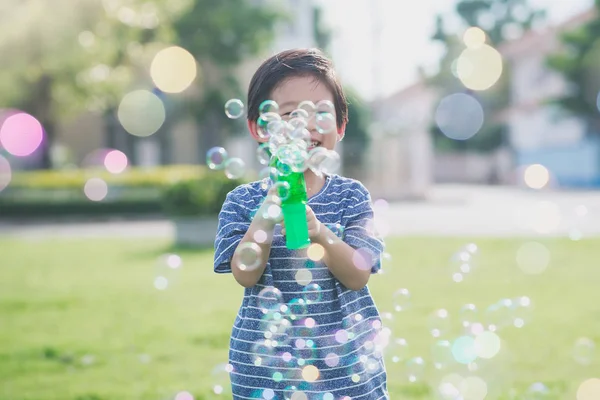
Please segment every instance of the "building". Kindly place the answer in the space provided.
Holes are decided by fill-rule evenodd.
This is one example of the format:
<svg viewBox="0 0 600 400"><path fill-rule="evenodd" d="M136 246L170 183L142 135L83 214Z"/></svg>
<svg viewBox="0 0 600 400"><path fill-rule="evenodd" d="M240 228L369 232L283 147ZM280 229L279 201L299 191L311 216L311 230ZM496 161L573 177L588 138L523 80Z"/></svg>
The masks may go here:
<svg viewBox="0 0 600 400"><path fill-rule="evenodd" d="M512 75L511 86L511 104L502 117L509 127L510 143L513 150L515 163L517 168L533 164L541 164L548 168L555 182L562 186L584 187L591 186L600 186L600 142L589 137L585 123L576 117L567 117L558 109L548 104L548 100L555 98L568 91L568 84L561 75L545 66L548 55L561 51L560 33L574 28L592 19L595 15L595 10L591 9L559 25L536 31L527 32L523 37L503 45L499 50L510 66Z"/></svg>
<svg viewBox="0 0 600 400"><path fill-rule="evenodd" d="M433 146L429 130L431 122L432 110L437 99L437 94L423 82L418 82L393 95L376 101L372 104L375 123L371 129L372 136L366 164L368 171L364 182L374 196L393 200L411 198L425 198L432 181L433 157Z"/></svg>

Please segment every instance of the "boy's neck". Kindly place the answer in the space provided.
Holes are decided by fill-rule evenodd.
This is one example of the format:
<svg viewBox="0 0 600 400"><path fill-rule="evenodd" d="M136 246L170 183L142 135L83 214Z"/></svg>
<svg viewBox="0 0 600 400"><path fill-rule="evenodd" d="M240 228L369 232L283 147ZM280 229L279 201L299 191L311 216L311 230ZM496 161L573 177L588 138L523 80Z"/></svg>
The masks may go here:
<svg viewBox="0 0 600 400"><path fill-rule="evenodd" d="M304 176L307 190L307 197L310 198L315 195L321 190L324 185L326 180L325 176L317 176L312 170L308 169L304 172Z"/></svg>

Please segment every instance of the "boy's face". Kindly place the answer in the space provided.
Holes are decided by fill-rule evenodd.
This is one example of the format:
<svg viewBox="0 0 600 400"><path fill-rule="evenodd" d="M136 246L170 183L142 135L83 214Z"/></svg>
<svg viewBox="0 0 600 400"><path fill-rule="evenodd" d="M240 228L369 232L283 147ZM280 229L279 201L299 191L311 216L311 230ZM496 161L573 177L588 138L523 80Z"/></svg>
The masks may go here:
<svg viewBox="0 0 600 400"><path fill-rule="evenodd" d="M302 101L312 101L315 105L320 101L327 100L334 104L334 96L327 86L323 84L318 80L311 76L300 76L290 78L278 85L269 98L279 104L279 114L285 119L291 112L295 110ZM338 140L342 139L344 135L344 127L337 127L337 129L328 133L322 134L317 131L314 116L309 119L307 128L310 132L312 141L329 150L333 150ZM251 131L256 138L255 127L250 126ZM336 118L335 111L334 112L334 119Z"/></svg>

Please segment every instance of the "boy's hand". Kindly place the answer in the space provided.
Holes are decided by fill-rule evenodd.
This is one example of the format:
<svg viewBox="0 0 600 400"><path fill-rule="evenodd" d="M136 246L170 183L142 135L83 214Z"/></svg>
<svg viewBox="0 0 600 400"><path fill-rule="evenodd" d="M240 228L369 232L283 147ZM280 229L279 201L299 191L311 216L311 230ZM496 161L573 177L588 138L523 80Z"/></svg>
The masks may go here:
<svg viewBox="0 0 600 400"><path fill-rule="evenodd" d="M278 194L278 190L277 187L271 187L268 192L262 204L259 209L256 213L255 219L259 218L261 223L266 223L271 228L275 226L279 222L283 220L283 215L281 209L281 199Z"/></svg>
<svg viewBox="0 0 600 400"><path fill-rule="evenodd" d="M309 237L311 241L315 241L319 236L321 232L321 222L317 218L312 209L306 204L306 212L308 227L308 231ZM283 220L280 223L282 228L281 232L285 237L285 224Z"/></svg>

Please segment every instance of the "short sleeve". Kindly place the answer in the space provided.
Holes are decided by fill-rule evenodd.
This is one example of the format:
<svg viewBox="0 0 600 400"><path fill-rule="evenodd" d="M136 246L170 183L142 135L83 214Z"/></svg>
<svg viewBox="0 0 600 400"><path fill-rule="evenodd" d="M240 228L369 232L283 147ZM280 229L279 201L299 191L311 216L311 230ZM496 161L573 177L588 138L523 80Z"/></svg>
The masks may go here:
<svg viewBox="0 0 600 400"><path fill-rule="evenodd" d="M247 189L239 187L228 193L218 216L218 223L217 232L214 245L214 271L217 273L231 273L231 267L230 263L234 252L237 246L249 228L251 222L250 217L252 200Z"/></svg>
<svg viewBox="0 0 600 400"><path fill-rule="evenodd" d="M351 198L351 202L346 206L345 217L345 225L343 237L344 242L356 249L360 249L371 255L372 260L371 273L377 273L381 268L381 258L384 248L384 242L375 231L374 215L371 198L369 193L363 185L359 183Z"/></svg>

